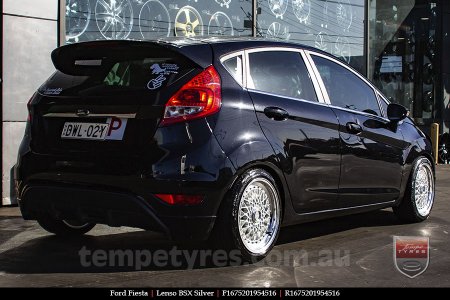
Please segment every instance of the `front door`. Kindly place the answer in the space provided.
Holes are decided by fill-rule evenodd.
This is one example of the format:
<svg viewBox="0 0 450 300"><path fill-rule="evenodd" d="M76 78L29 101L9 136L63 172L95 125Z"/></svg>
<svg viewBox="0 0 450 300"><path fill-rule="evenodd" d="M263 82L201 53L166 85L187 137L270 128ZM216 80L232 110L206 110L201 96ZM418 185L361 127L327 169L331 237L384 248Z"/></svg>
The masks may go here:
<svg viewBox="0 0 450 300"><path fill-rule="evenodd" d="M384 117L384 113L380 107L375 91L368 83L350 69L339 63L319 55L311 55L323 82L332 108L339 120L342 158L339 190L341 207L352 207L392 201L399 197L402 174L403 149L407 146L399 129L394 126Z"/></svg>

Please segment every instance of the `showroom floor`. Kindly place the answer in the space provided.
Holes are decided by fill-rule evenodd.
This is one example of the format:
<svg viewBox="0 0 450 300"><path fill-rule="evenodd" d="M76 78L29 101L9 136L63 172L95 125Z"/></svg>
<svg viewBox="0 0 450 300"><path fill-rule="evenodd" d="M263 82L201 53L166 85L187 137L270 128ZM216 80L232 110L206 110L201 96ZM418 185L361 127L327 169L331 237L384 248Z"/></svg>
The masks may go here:
<svg viewBox="0 0 450 300"><path fill-rule="evenodd" d="M450 286L450 166L438 166L437 171L437 193L436 202L430 219L420 224L401 225L390 210L386 210L284 228L280 236L278 244L265 260L252 265L218 266L199 259L191 264L189 258L199 257L198 245L176 245L157 234L126 228L112 228L98 225L85 237L72 240L61 240L40 229L35 221L22 221L18 208L0 208L0 287L20 286L25 287L65 286L88 287L265 287L290 287L409 286ZM393 235L398 236L430 236L430 261L427 271L415 278L411 279L399 273L393 264ZM184 259L181 263L166 254L173 249L177 250ZM151 260L159 254L159 260Z"/></svg>

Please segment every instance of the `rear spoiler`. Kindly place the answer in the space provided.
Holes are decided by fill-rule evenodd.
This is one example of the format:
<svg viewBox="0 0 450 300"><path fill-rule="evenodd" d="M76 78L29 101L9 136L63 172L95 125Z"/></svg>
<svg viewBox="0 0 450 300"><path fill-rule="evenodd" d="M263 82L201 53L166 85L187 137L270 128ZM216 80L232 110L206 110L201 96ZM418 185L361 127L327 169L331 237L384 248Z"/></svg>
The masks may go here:
<svg viewBox="0 0 450 300"><path fill-rule="evenodd" d="M81 76L88 76L102 68L108 68L111 62L116 62L120 60L130 59L130 57L170 57L174 59L184 60L188 59L192 63L204 68L212 64L212 52L211 47L207 44L197 44L193 46L176 47L170 43L139 41L100 41L77 43L63 46L56 49L52 52L51 57L55 68L65 74Z"/></svg>

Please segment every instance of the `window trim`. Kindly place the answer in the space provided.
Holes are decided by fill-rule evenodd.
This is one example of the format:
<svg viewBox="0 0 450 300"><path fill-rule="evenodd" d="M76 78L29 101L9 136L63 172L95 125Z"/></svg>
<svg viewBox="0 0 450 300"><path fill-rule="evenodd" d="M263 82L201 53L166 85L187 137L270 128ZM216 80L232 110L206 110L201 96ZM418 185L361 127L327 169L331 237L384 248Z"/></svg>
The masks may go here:
<svg viewBox="0 0 450 300"><path fill-rule="evenodd" d="M350 67L343 62L339 60L324 54L309 50L304 50L309 59L311 64L312 64L317 76L319 76L317 79L320 83L321 88L323 89L322 93L324 94L328 104L331 107L343 110L368 116L376 117L385 121L390 121L385 114L380 103L380 97L378 97L378 94L382 94L373 86L373 84L367 80L364 76L355 71ZM381 115L382 116L378 116L368 113L357 110L354 110L345 108L331 104L331 102L327 91L325 85L316 65L313 60L312 56L317 56L328 60L337 64L346 69L350 72L355 75L368 85L372 90L376 99ZM390 105L382 96L381 98L387 103L385 104Z"/></svg>
<svg viewBox="0 0 450 300"><path fill-rule="evenodd" d="M233 78L242 88L245 88L246 86L246 77L245 56L245 51L243 50L235 52L234 52L225 55L220 58L220 62L223 67ZM242 83L238 82L234 77L228 70L224 64L224 62L230 59L237 57L238 56L242 56Z"/></svg>
<svg viewBox="0 0 450 300"><path fill-rule="evenodd" d="M305 50L303 49L292 47L262 47L258 48L244 49L245 55L244 62L246 71L244 72L246 77L245 82L245 88L250 91L290 99L304 102L322 104L327 104L326 102L318 81L310 63L305 54ZM249 55L253 53L266 52L290 52L300 54L301 58L306 66L309 76L311 80L314 91L316 95L317 101L312 101L304 99L299 98L295 98L273 93L262 91L256 89L250 85L253 82L250 73Z"/></svg>

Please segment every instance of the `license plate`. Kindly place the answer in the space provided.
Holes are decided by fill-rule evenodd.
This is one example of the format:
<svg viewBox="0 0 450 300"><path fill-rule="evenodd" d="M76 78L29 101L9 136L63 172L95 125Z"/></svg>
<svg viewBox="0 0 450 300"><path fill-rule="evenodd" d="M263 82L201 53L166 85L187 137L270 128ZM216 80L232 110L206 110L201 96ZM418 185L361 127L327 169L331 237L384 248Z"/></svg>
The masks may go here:
<svg viewBox="0 0 450 300"><path fill-rule="evenodd" d="M109 124L105 123L83 123L65 122L61 135L61 138L66 139L74 139L95 140L104 140L108 134Z"/></svg>

